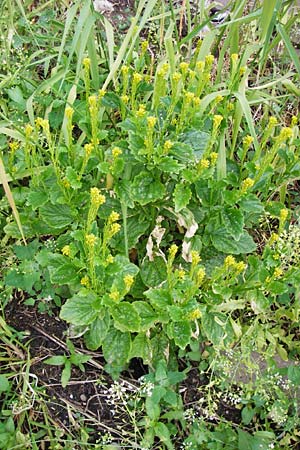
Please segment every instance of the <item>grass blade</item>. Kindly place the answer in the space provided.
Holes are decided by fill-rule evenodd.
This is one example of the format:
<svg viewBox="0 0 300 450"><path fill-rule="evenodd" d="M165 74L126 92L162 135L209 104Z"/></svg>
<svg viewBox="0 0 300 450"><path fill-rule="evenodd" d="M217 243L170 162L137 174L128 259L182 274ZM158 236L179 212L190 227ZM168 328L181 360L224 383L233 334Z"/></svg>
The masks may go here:
<svg viewBox="0 0 300 450"><path fill-rule="evenodd" d="M16 222L23 240L24 244L27 245L22 226L19 216L11 190L9 185L7 176L3 162L1 156L0 158L0 180L2 184L7 198L13 213Z"/></svg>

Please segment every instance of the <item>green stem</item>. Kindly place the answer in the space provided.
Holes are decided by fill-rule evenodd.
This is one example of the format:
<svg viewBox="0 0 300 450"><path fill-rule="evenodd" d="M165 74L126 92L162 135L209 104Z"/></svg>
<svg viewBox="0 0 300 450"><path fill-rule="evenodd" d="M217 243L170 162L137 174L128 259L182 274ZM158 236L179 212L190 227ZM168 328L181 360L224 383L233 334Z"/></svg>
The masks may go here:
<svg viewBox="0 0 300 450"><path fill-rule="evenodd" d="M124 238L124 244L125 254L128 258L129 253L128 244L128 239L127 220L127 216L128 208L127 203L126 203L122 201L121 203L121 207L123 220Z"/></svg>

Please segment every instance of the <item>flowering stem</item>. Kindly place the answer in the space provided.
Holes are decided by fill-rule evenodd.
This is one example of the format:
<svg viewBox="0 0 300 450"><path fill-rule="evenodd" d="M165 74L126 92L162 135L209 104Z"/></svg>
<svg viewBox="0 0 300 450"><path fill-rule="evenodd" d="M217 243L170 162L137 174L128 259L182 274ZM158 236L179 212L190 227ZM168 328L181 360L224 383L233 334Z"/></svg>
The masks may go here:
<svg viewBox="0 0 300 450"><path fill-rule="evenodd" d="M123 221L124 235L124 244L125 254L128 258L129 251L128 246L128 237L127 222L127 218L128 208L127 203L122 201L121 204L121 208Z"/></svg>

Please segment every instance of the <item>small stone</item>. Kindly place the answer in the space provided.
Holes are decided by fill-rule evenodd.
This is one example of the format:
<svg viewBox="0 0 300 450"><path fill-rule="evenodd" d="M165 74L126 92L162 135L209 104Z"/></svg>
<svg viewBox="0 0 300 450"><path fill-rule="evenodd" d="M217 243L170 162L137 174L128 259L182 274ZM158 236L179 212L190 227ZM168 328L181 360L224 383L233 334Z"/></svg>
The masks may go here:
<svg viewBox="0 0 300 450"><path fill-rule="evenodd" d="M87 397L83 394L80 395L80 400L85 403L86 403L87 399Z"/></svg>

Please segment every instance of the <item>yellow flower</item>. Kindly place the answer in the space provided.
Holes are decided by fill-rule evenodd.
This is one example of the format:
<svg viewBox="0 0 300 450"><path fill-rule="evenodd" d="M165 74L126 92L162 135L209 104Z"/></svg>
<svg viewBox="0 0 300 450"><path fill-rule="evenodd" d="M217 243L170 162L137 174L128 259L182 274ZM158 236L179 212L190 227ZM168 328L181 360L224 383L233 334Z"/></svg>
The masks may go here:
<svg viewBox="0 0 300 450"><path fill-rule="evenodd" d="M252 136L248 135L244 137L243 142L244 147L248 147L246 148L251 147L249 146L253 143L254 139Z"/></svg>
<svg viewBox="0 0 300 450"><path fill-rule="evenodd" d="M174 260L172 259L174 259L176 254L178 250L178 246L176 244L172 244L170 248L169 249L169 255L170 259Z"/></svg>
<svg viewBox="0 0 300 450"><path fill-rule="evenodd" d="M285 207L284 209L281 209L280 212L280 221L285 222L288 216L288 211Z"/></svg>
<svg viewBox="0 0 300 450"><path fill-rule="evenodd" d="M72 107L68 106L65 109L65 114L68 119L71 120L73 116L74 111Z"/></svg>
<svg viewBox="0 0 300 450"><path fill-rule="evenodd" d="M238 59L238 54L234 53L231 55L231 61L234 63L236 63Z"/></svg>
<svg viewBox="0 0 300 450"><path fill-rule="evenodd" d="M90 190L91 201L92 205L96 207L98 207L105 203L106 200L104 195L100 194L100 190L98 188L94 187Z"/></svg>
<svg viewBox="0 0 300 450"><path fill-rule="evenodd" d="M113 236L120 231L121 227L122 226L118 223L113 223L110 228L110 229L109 233L111 238Z"/></svg>
<svg viewBox="0 0 300 450"><path fill-rule="evenodd" d="M176 83L178 83L182 77L180 73L178 72L174 72L173 77L172 75L172 80Z"/></svg>
<svg viewBox="0 0 300 450"><path fill-rule="evenodd" d="M137 84L141 82L143 78L142 75L136 72L133 75L133 83Z"/></svg>
<svg viewBox="0 0 300 450"><path fill-rule="evenodd" d="M269 239L269 245L271 245L276 242L278 241L279 237L280 236L276 233L272 233Z"/></svg>
<svg viewBox="0 0 300 450"><path fill-rule="evenodd" d="M18 149L19 145L18 143L14 141L15 142L10 142L9 145L9 147L12 153L13 153Z"/></svg>
<svg viewBox="0 0 300 450"><path fill-rule="evenodd" d="M90 58L87 57L83 59L83 65L86 70L88 70L90 67L90 62L91 64Z"/></svg>
<svg viewBox="0 0 300 450"><path fill-rule="evenodd" d="M147 119L148 126L151 130L151 128L153 129L157 121L156 117L151 116L147 117Z"/></svg>
<svg viewBox="0 0 300 450"><path fill-rule="evenodd" d="M85 277L81 278L80 283L82 286L89 287L90 285L90 281L88 276L83 276Z"/></svg>
<svg viewBox="0 0 300 450"><path fill-rule="evenodd" d="M181 62L179 66L181 71L185 74L187 71L189 67L189 64L185 62Z"/></svg>
<svg viewBox="0 0 300 450"><path fill-rule="evenodd" d="M213 55L210 54L205 57L205 62L207 66L211 66L213 64L214 60L215 59Z"/></svg>
<svg viewBox="0 0 300 450"><path fill-rule="evenodd" d="M234 103L231 102L227 102L226 107L229 112L234 110Z"/></svg>
<svg viewBox="0 0 300 450"><path fill-rule="evenodd" d="M28 123L25 127L25 135L27 139L30 138L33 132L33 127L29 124Z"/></svg>
<svg viewBox="0 0 300 450"><path fill-rule="evenodd" d="M213 118L213 128L216 129L219 127L223 119L223 116L221 115L214 115Z"/></svg>
<svg viewBox="0 0 300 450"><path fill-rule="evenodd" d="M283 142L289 139L293 136L293 130L289 127L283 127L279 134L278 139L281 142Z"/></svg>
<svg viewBox="0 0 300 450"><path fill-rule="evenodd" d="M147 51L149 44L147 40L146 40L141 43L141 47L142 53L145 53Z"/></svg>
<svg viewBox="0 0 300 450"><path fill-rule="evenodd" d="M178 269L176 272L177 277L182 280L185 278L186 272L182 269Z"/></svg>
<svg viewBox="0 0 300 450"><path fill-rule="evenodd" d="M200 268L197 272L196 277L196 282L199 287L202 284L205 277L206 273L204 268Z"/></svg>
<svg viewBox="0 0 300 450"><path fill-rule="evenodd" d="M213 165L215 165L217 161L218 157L218 153L214 152L213 151L210 155L211 163Z"/></svg>
<svg viewBox="0 0 300 450"><path fill-rule="evenodd" d="M128 74L129 71L129 67L125 65L123 65L121 69L122 74L124 75Z"/></svg>
<svg viewBox="0 0 300 450"><path fill-rule="evenodd" d="M187 317L188 320L196 320L200 318L201 316L201 312L198 307L197 309L196 307L196 309L189 313Z"/></svg>
<svg viewBox="0 0 300 450"><path fill-rule="evenodd" d="M92 109L92 108L96 108L97 104L97 99L96 95L93 95L88 98L89 107Z"/></svg>
<svg viewBox="0 0 300 450"><path fill-rule="evenodd" d="M114 211L112 211L108 219L108 223L110 223L110 224L115 222L118 221L120 217L119 213L118 213Z"/></svg>
<svg viewBox="0 0 300 450"><path fill-rule="evenodd" d="M185 91L184 97L187 103L191 103L194 99L195 98L195 94L192 92L187 91L186 93Z"/></svg>
<svg viewBox="0 0 300 450"><path fill-rule="evenodd" d="M278 123L278 121L276 117L272 116L269 119L268 127L269 125L269 127L273 127L277 125Z"/></svg>
<svg viewBox="0 0 300 450"><path fill-rule="evenodd" d="M241 77L242 76L246 73L247 67L248 66L243 66L239 69L239 73Z"/></svg>
<svg viewBox="0 0 300 450"><path fill-rule="evenodd" d="M93 144L89 143L87 143L86 145L85 143L84 149L86 158L90 158L88 157L90 156L93 149Z"/></svg>
<svg viewBox="0 0 300 450"><path fill-rule="evenodd" d="M298 121L298 118L296 116L292 116L291 125L292 127L297 125Z"/></svg>
<svg viewBox="0 0 300 450"><path fill-rule="evenodd" d="M235 266L236 265L236 261L234 257L232 255L228 255L225 259L224 261L224 265L226 269L227 269L232 266Z"/></svg>
<svg viewBox="0 0 300 450"><path fill-rule="evenodd" d="M224 97L221 95L217 95L215 99L215 102L218 103L222 102Z"/></svg>
<svg viewBox="0 0 300 450"><path fill-rule="evenodd" d="M276 279L280 278L283 274L283 270L281 268L277 267L276 267L274 271L274 275L273 273L275 279Z"/></svg>
<svg viewBox="0 0 300 450"><path fill-rule="evenodd" d="M199 254L196 250L192 250L191 253L192 265L196 266L201 260L201 258Z"/></svg>
<svg viewBox="0 0 300 450"><path fill-rule="evenodd" d="M71 186L69 181L65 178L64 178L62 182L63 186L67 189L69 189Z"/></svg>
<svg viewBox="0 0 300 450"><path fill-rule="evenodd" d="M203 72L205 65L204 61L198 61L196 64L196 68L199 72Z"/></svg>
<svg viewBox="0 0 300 450"><path fill-rule="evenodd" d="M125 284L126 290L130 290L130 289L134 282L134 277L131 275L128 275L124 276L123 280Z"/></svg>
<svg viewBox="0 0 300 450"><path fill-rule="evenodd" d="M205 169L209 168L210 164L209 160L207 159L201 159L199 163L199 165L201 169Z"/></svg>
<svg viewBox="0 0 300 450"><path fill-rule="evenodd" d="M136 113L137 116L140 117L144 117L145 113L146 113L146 109L144 105L140 104L139 107L139 108Z"/></svg>
<svg viewBox="0 0 300 450"><path fill-rule="evenodd" d="M244 193L254 185L254 180L250 178L246 178L246 179L242 181L241 186L241 192Z"/></svg>
<svg viewBox="0 0 300 450"><path fill-rule="evenodd" d="M106 93L105 89L99 89L98 92L98 99L100 100L104 97Z"/></svg>
<svg viewBox="0 0 300 450"><path fill-rule="evenodd" d="M120 299L120 294L118 290L114 290L109 294L109 298L116 302Z"/></svg>
<svg viewBox="0 0 300 450"><path fill-rule="evenodd" d="M114 147L112 150L112 154L113 158L117 158L119 156L123 153L122 150L118 147Z"/></svg>
<svg viewBox="0 0 300 450"><path fill-rule="evenodd" d="M64 256L68 256L68 258L71 254L71 250L69 245L65 245L62 249L61 251Z"/></svg>
<svg viewBox="0 0 300 450"><path fill-rule="evenodd" d="M169 151L173 146L173 142L169 140L168 140L166 141L165 141L163 149L165 154L167 154Z"/></svg>
<svg viewBox="0 0 300 450"><path fill-rule="evenodd" d="M242 261L239 262L235 264L235 268L238 273L243 272L246 268L246 264Z"/></svg>
<svg viewBox="0 0 300 450"><path fill-rule="evenodd" d="M121 101L125 104L127 104L129 101L129 96L127 95L122 95L121 97Z"/></svg>
<svg viewBox="0 0 300 450"><path fill-rule="evenodd" d="M86 244L89 245L87 246L93 248L95 245L97 238L94 234L87 234L85 237Z"/></svg>
<svg viewBox="0 0 300 450"><path fill-rule="evenodd" d="M192 80L195 78L196 74L197 73L193 70L189 69L189 79Z"/></svg>
<svg viewBox="0 0 300 450"><path fill-rule="evenodd" d="M114 258L111 254L109 255L108 255L105 261L107 265L112 264L114 262Z"/></svg>
<svg viewBox="0 0 300 450"><path fill-rule="evenodd" d="M201 102L200 98L195 96L193 99L193 103L195 107L200 106Z"/></svg>

